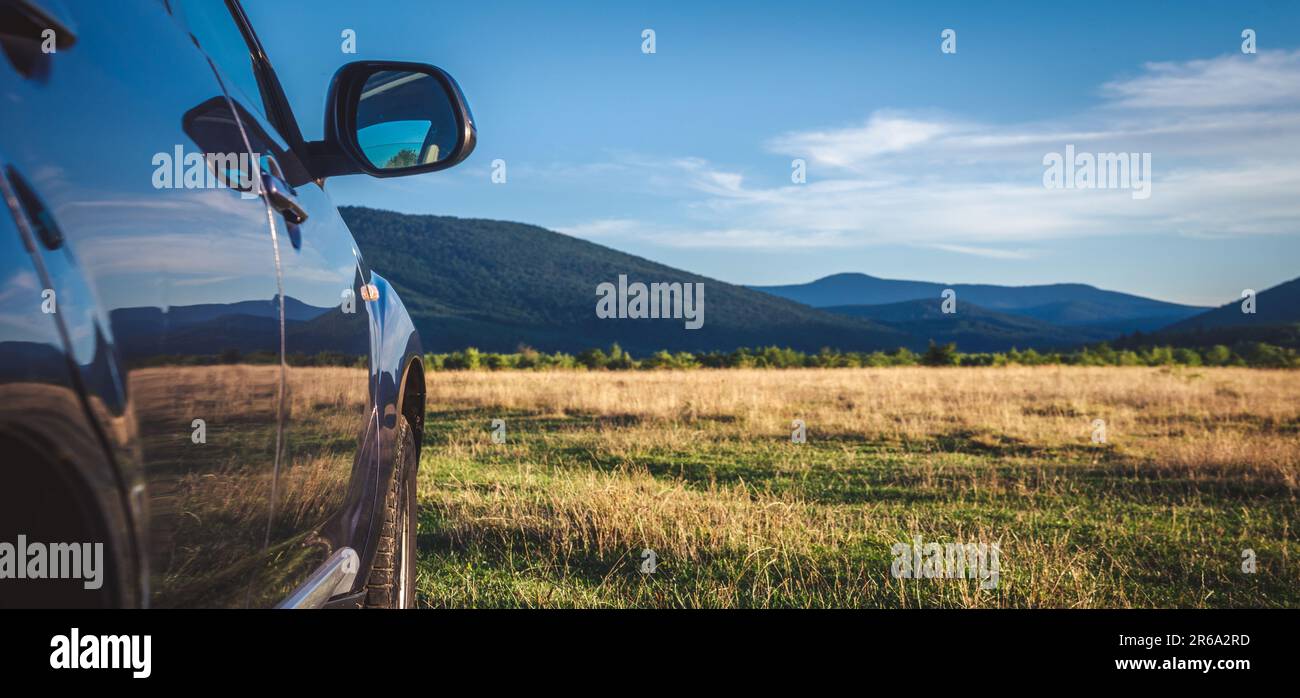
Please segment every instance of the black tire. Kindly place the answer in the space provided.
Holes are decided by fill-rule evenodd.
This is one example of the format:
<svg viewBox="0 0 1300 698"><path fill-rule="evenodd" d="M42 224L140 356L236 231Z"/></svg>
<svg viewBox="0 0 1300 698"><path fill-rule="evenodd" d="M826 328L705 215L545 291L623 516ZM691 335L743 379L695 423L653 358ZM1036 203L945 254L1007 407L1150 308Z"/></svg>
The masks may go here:
<svg viewBox="0 0 1300 698"><path fill-rule="evenodd" d="M416 534L418 523L417 473L418 469L418 452L410 426L404 417L399 416L394 459L394 472L385 499L383 514L384 518L374 562L369 573L364 604L365 608L413 608L415 604Z"/></svg>

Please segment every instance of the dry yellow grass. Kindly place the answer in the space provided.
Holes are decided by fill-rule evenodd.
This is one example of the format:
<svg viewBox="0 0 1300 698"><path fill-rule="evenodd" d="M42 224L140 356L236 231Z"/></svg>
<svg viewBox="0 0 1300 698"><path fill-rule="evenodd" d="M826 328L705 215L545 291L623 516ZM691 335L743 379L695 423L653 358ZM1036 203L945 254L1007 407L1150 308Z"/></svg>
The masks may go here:
<svg viewBox="0 0 1300 698"><path fill-rule="evenodd" d="M429 375L429 430L422 470L425 558L421 582L424 601L435 605L1040 606L1297 605L1294 520L1300 469L1300 373L1236 369L1012 367L644 372L460 372ZM1002 583L990 591L965 581L899 580L889 576L890 544L918 535L927 541L998 542L1004 550ZM655 549L662 566L656 576L636 573L642 548ZM788 443L793 418L807 422L808 444ZM1247 547L1259 555L1259 573L1247 575L1238 569ZM507 418L507 444L491 443L489 422ZM1106 420L1106 444L1092 443L1094 419Z"/></svg>
<svg viewBox="0 0 1300 698"><path fill-rule="evenodd" d="M428 375L429 413L423 452L420 599L428 605L550 606L1300 606L1296 521L1300 469L1300 372L1229 369L1010 367L610 372L453 372ZM154 586L183 603L193 581L214 575L205 560L245 559L264 542L269 473L274 431L265 427L278 382L276 366L146 368L131 375L146 453L179 467L154 471L150 490L169 551ZM364 411L364 370L294 367L288 388L291 429L277 493L276 529L288 531L315 524L346 487L354 445L346 437ZM974 580L897 579L890 575L891 545L919 537L928 542L998 543L1002 551L1000 584L985 590ZM209 446L190 444L190 419L208 419ZM489 426L493 418L507 419L507 443L492 443ZM659 568L651 575L639 573L642 550L655 550ZM807 423L808 443L790 444L791 421ZM1106 444L1092 442L1096 419L1106 421ZM1258 558L1254 575L1240 569L1247 549ZM280 550L311 548L309 540L285 540ZM232 579L248 574L231 566Z"/></svg>

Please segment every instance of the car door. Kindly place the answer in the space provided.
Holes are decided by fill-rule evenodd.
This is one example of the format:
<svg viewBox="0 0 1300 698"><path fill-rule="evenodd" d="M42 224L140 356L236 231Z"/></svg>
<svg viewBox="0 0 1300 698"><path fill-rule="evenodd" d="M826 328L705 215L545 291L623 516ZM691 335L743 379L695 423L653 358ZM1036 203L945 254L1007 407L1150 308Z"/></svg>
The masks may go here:
<svg viewBox="0 0 1300 698"><path fill-rule="evenodd" d="M222 47L212 54L239 112L250 147L262 165L272 196L282 205L273 217L282 277L286 372L284 444L276 480L266 551L251 591L253 605L272 605L286 598L332 555L366 537L370 523L362 513L371 509L376 492L377 462L374 379L371 374L373 285L353 238L322 186L310 178L299 152L304 146L287 104L277 102L278 83L238 3L219 0L180 0L179 5L214 25L220 24Z"/></svg>
<svg viewBox="0 0 1300 698"><path fill-rule="evenodd" d="M208 60L164 4L151 0L68 3L7 2L0 73L0 102L4 103L0 145L12 169L10 178L28 191L27 216L58 233L38 251L78 376L88 408L109 443L144 546L148 576L142 602L156 606L244 606L250 601L250 582L266 548L283 390L278 275L266 203L247 187L253 163L238 160L247 152L239 123ZM55 51L36 51L47 28L56 33ZM39 4L41 12L18 14Z"/></svg>

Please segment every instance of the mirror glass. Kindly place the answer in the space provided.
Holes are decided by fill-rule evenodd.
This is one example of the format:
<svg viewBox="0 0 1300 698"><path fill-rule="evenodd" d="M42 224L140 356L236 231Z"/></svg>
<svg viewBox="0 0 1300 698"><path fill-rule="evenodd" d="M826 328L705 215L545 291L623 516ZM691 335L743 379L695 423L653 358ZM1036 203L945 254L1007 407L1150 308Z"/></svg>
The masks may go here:
<svg viewBox="0 0 1300 698"><path fill-rule="evenodd" d="M407 71L380 71L369 76L361 91L356 111L357 142L363 154L372 166L382 169L399 169L436 163L449 157L457 147L460 134L454 105L447 91L436 77L428 73Z"/></svg>

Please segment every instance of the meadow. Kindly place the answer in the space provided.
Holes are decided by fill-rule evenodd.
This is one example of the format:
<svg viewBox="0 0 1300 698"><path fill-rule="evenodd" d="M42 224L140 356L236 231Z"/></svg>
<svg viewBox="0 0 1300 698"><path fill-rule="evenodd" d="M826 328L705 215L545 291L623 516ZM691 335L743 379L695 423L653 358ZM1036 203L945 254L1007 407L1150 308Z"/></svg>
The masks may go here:
<svg viewBox="0 0 1300 698"><path fill-rule="evenodd" d="M431 373L420 479L418 603L437 607L1300 607L1300 546L1294 524L1300 511L1300 372L1234 368L1011 366L982 368L742 369L673 371L467 371ZM1000 576L995 588L972 579L901 579L891 575L892 545L922 541L999 545ZM792 443L793 420L806 424L806 443ZM494 419L505 420L504 444L492 440ZM654 551L654 572L645 572L645 550Z"/></svg>

